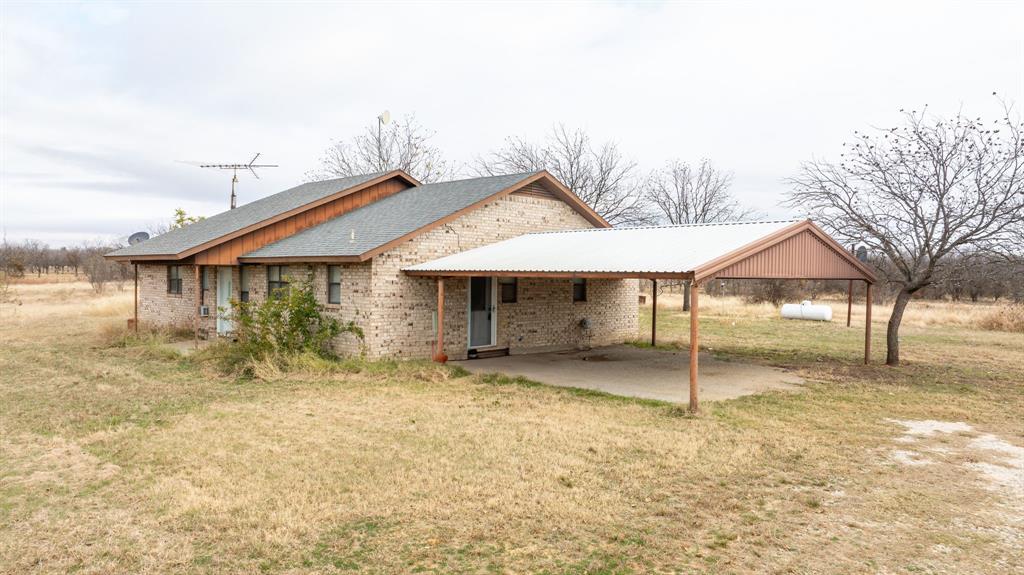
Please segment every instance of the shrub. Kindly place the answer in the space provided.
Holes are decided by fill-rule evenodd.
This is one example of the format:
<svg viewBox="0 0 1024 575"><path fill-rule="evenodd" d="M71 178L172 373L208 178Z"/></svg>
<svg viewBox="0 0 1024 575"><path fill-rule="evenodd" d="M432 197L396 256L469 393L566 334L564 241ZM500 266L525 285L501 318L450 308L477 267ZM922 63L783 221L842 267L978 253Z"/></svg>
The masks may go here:
<svg viewBox="0 0 1024 575"><path fill-rule="evenodd" d="M1024 333L1024 304L1013 304L994 309L979 319L978 324L983 329L993 331L1000 331Z"/></svg>
<svg viewBox="0 0 1024 575"><path fill-rule="evenodd" d="M770 303L776 307L780 306L787 301L791 301L799 298L800 290L798 283L791 280L758 280L751 283L750 287L750 291L745 298L748 303Z"/></svg>
<svg viewBox="0 0 1024 575"><path fill-rule="evenodd" d="M14 291L11 287L10 282L10 277L6 271L0 271L0 304L20 304L20 303L15 296Z"/></svg>
<svg viewBox="0 0 1024 575"><path fill-rule="evenodd" d="M293 281L289 288L281 290L260 302L232 302L234 311L238 344L245 355L256 360L262 360L272 356L312 353L324 357L333 355L330 349L330 342L341 333L350 333L362 340L364 336L362 330L352 322L341 324L337 319L323 314L320 304L316 301L311 283L307 281Z"/></svg>

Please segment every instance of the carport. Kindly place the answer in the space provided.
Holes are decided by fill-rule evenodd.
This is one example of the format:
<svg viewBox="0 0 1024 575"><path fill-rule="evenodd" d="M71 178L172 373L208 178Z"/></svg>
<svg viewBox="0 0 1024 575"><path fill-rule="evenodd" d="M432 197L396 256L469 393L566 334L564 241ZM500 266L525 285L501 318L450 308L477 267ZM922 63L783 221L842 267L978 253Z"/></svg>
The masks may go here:
<svg viewBox="0 0 1024 575"><path fill-rule="evenodd" d="M480 277L648 279L654 281L670 279L688 280L692 283L690 315L689 409L698 411L699 289L704 282L716 279L848 280L850 306L854 281L864 281L866 297L866 318L864 342L864 363L869 363L871 340L871 288L877 279L866 266L810 220L714 223L670 226L593 229L527 234L405 268L405 274L435 278L437 283L437 349L442 351L444 339L444 278ZM652 342L656 337L656 310L652 322ZM443 362L446 358L440 351L433 359Z"/></svg>

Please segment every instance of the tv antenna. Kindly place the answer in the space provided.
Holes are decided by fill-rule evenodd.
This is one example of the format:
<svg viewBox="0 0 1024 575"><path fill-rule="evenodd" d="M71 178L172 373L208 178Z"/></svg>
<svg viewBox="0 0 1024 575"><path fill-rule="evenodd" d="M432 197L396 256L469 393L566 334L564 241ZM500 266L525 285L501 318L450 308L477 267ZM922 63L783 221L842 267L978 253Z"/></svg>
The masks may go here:
<svg viewBox="0 0 1024 575"><path fill-rule="evenodd" d="M249 170L255 178L260 179L254 168L271 168L278 167L278 165L264 164L256 164L257 159L260 157L261 153L257 153L249 163L232 163L228 164L214 163L190 162L181 162L204 168L208 168L228 170L232 170L233 174L231 184L230 209L236 208L236 195L235 186L238 182L237 174L238 170Z"/></svg>

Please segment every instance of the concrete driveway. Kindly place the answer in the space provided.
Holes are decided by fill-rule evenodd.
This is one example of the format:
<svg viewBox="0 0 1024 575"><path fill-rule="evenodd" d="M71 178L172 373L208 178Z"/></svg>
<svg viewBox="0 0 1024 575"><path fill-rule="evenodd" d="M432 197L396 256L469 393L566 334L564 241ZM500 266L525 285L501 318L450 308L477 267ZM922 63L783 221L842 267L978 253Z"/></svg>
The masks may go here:
<svg viewBox="0 0 1024 575"><path fill-rule="evenodd" d="M521 376L544 384L597 390L617 395L677 402L688 402L688 378L689 362L688 351L667 351L620 345L585 350L519 355L453 362L474 373L502 373L513 376ZM773 390L796 390L803 380L794 374L781 369L731 361L720 361L702 352L699 365L699 393L702 401L723 400Z"/></svg>

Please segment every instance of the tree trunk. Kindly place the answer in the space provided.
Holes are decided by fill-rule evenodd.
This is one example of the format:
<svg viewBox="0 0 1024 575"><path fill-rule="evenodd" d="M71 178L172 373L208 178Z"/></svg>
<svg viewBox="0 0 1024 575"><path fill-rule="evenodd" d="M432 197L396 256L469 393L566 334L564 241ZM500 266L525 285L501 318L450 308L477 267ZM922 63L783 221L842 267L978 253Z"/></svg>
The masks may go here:
<svg viewBox="0 0 1024 575"><path fill-rule="evenodd" d="M897 295L887 329L887 354L886 365L895 366L899 364L899 329L905 309L911 298L912 292L903 287Z"/></svg>
<svg viewBox="0 0 1024 575"><path fill-rule="evenodd" d="M690 311L690 303L691 281L687 280L683 282L683 312Z"/></svg>

